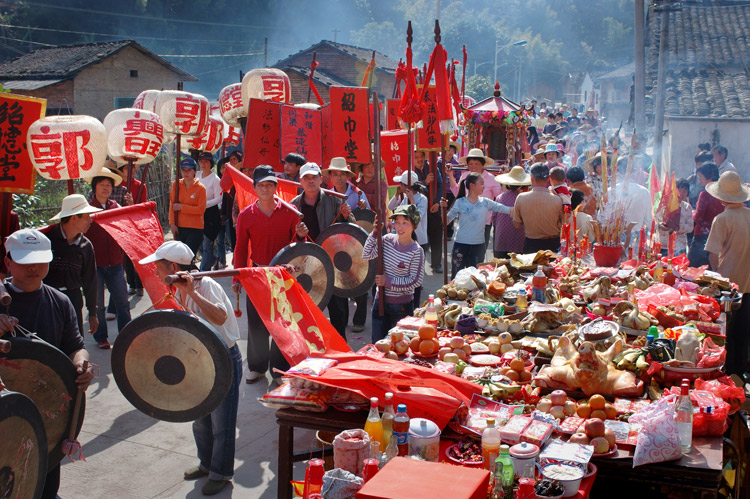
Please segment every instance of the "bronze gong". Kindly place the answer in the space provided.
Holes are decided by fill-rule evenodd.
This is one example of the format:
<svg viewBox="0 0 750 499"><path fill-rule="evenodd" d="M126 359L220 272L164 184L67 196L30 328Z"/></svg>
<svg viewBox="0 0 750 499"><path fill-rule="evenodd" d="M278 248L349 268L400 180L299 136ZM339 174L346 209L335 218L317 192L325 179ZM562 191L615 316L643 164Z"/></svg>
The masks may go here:
<svg viewBox="0 0 750 499"><path fill-rule="evenodd" d="M289 264L300 269L292 275L322 311L327 305L333 292L334 280L334 268L331 259L326 251L319 245L309 242L297 242L289 245L282 249L270 262L270 266Z"/></svg>
<svg viewBox="0 0 750 499"><path fill-rule="evenodd" d="M233 378L232 364L229 349L211 324L186 312L174 310L154 310L132 320L122 329L114 343L111 356L112 373L119 388L127 400L139 410L156 419L173 422L184 422L197 420L209 414L218 407L229 391Z"/></svg>
<svg viewBox="0 0 750 499"><path fill-rule="evenodd" d="M39 339L18 337L12 338L4 337L13 344L9 353L0 354L0 376L8 389L22 393L32 400L42 415L47 437L48 469L54 468L64 457L61 449L63 441L68 438L71 425L75 425L75 436L79 433L83 422L85 411L85 395L82 399L82 403L77 422L72 421L73 407L78 390L75 381L78 375L76 368L71 359L60 350L46 342Z"/></svg>
<svg viewBox="0 0 750 499"><path fill-rule="evenodd" d="M47 471L47 436L41 413L31 399L21 393L8 391L0 391L0 499L35 499L41 496L45 484Z"/></svg>
<svg viewBox="0 0 750 499"><path fill-rule="evenodd" d="M360 226L350 223L336 223L323 230L315 241L328 253L333 263L334 275L333 295L341 297L355 298L368 292L374 284L377 267L375 259L367 261L363 259L362 254L364 245L368 235Z"/></svg>
<svg viewBox="0 0 750 499"><path fill-rule="evenodd" d="M364 209L356 208L352 210L352 214L356 220L356 224L358 225L368 234L372 232L375 218L375 212L368 209Z"/></svg>

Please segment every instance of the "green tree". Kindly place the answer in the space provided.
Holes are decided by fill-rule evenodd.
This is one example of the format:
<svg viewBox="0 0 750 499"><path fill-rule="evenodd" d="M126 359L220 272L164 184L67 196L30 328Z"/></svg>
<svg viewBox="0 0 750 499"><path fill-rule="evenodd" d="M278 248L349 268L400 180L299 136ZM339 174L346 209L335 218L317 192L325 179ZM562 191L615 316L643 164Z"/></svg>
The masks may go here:
<svg viewBox="0 0 750 499"><path fill-rule="evenodd" d="M478 75L473 75L467 78L465 91L466 95L471 97L478 101L482 100L493 95L494 90L494 86L490 79L484 76L477 74Z"/></svg>

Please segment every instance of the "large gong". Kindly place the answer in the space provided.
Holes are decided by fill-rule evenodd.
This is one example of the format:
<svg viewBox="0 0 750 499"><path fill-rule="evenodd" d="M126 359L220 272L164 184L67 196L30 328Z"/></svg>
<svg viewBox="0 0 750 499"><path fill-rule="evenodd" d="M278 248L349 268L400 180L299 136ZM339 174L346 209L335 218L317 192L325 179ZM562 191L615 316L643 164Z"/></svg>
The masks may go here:
<svg viewBox="0 0 750 499"><path fill-rule="evenodd" d="M368 234L360 227L351 223L336 223L323 230L315 241L327 252L333 262L334 276L333 294L340 297L355 298L368 292L374 284L377 266L375 259L367 261L363 259L362 252Z"/></svg>
<svg viewBox="0 0 750 499"><path fill-rule="evenodd" d="M173 422L185 422L197 420L215 410L226 396L232 384L233 374L230 352L216 330L209 323L186 312L173 310L155 310L135 318L122 329L113 346L111 360L112 370L116 383L127 400L139 410L156 419Z"/></svg>
<svg viewBox="0 0 750 499"><path fill-rule="evenodd" d="M292 273L293 276L321 310L327 306L333 291L334 281L334 268L330 257L322 247L314 243L308 242L297 242L289 245L282 249L270 262L270 266L289 264L297 267L299 271Z"/></svg>
<svg viewBox="0 0 750 499"><path fill-rule="evenodd" d="M23 394L9 391L0 391L0 499L35 499L41 496L45 483L47 471L47 438L44 422L41 414L32 400Z"/></svg>
<svg viewBox="0 0 750 499"><path fill-rule="evenodd" d="M45 426L49 470L57 465L64 456L61 449L63 441L68 438L71 425L75 425L75 436L80 432L85 413L85 395L82 399L82 405L76 422L72 421L73 407L78 390L75 381L78 375L76 368L70 358L57 348L42 340L18 337L12 338L3 337L12 343L10 352L0 355L0 376L8 389L28 396L38 408Z"/></svg>
<svg viewBox="0 0 750 499"><path fill-rule="evenodd" d="M373 210L356 208L352 210L352 214L354 217L357 225L359 226L368 234L372 232L376 213Z"/></svg>

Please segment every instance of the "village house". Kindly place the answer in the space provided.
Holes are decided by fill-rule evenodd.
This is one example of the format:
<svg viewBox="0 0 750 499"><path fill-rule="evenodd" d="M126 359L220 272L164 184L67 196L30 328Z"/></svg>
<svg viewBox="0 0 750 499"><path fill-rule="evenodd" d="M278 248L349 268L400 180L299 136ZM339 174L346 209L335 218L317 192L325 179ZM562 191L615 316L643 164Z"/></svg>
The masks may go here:
<svg viewBox="0 0 750 499"><path fill-rule="evenodd" d="M606 117L610 127L617 128L620 122L627 123L631 116L631 91L635 70L635 63L630 63L595 78L594 82L599 94L599 105L601 114Z"/></svg>
<svg viewBox="0 0 750 499"><path fill-rule="evenodd" d="M102 121L111 110L130 106L141 91L149 89L177 89L178 83L198 81L195 77L173 65L133 40L41 48L0 65L0 83L5 89L17 94L47 99L47 115L68 114L90 115Z"/></svg>

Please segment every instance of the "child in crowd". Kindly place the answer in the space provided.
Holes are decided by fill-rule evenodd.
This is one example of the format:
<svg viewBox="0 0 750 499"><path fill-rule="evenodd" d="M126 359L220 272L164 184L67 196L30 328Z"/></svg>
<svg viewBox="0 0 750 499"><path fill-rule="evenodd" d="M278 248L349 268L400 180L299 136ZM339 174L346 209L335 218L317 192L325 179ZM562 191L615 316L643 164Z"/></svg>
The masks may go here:
<svg viewBox="0 0 750 499"><path fill-rule="evenodd" d="M549 190L554 194L561 198L563 202L563 206L571 206L571 193L566 184L566 174L564 168L557 166L550 169L549 180L550 185Z"/></svg>

